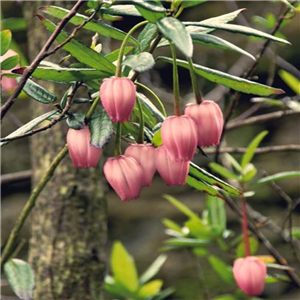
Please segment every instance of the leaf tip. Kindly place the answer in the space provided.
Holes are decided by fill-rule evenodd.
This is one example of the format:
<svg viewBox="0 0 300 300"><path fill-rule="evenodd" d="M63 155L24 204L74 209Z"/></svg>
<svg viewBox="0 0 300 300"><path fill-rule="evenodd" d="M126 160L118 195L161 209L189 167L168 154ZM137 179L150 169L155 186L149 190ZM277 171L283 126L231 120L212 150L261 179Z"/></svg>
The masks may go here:
<svg viewBox="0 0 300 300"><path fill-rule="evenodd" d="M275 94L285 94L286 92L284 90L280 89L276 89L275 92Z"/></svg>
<svg viewBox="0 0 300 300"><path fill-rule="evenodd" d="M39 20L43 22L45 19L45 17L43 15L39 14L35 14L35 15Z"/></svg>

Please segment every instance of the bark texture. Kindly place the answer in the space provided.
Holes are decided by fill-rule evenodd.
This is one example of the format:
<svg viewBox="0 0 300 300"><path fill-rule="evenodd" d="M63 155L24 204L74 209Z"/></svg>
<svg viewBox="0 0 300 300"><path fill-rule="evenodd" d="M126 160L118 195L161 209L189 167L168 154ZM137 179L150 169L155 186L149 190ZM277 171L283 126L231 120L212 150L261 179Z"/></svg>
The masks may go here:
<svg viewBox="0 0 300 300"><path fill-rule="evenodd" d="M36 284L34 298L38 300L65 300L69 299L80 300L94 300L104 299L103 289L106 255L105 251L107 227L106 214L106 184L102 174L102 168L75 169L69 157L66 157L55 172L54 176L40 196L32 214L32 237L30 243L29 261L34 269ZM37 183L46 169L65 143L67 130L64 120L49 130L38 134L31 138L31 149L33 176L33 186ZM35 16L39 7L51 4L66 8L72 7L76 2L51 1L51 2L39 1L24 2L24 14L29 26L28 34L29 56L31 61L39 52L49 35ZM41 105L32 101L32 118L53 109L46 105ZM42 85L46 87L59 97L68 89L67 85L48 84L47 87L43 81ZM54 57L54 62L59 61ZM61 51L59 57L62 57Z"/></svg>

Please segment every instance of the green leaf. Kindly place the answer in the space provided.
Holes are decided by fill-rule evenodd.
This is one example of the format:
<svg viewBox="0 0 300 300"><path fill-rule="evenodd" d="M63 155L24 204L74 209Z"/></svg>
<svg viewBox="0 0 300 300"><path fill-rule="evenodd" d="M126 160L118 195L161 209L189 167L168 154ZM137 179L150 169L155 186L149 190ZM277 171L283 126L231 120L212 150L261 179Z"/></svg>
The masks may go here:
<svg viewBox="0 0 300 300"><path fill-rule="evenodd" d="M63 47L63 48L79 61L89 66L99 70L106 71L108 76L113 75L115 71L115 67L113 63L109 61L106 57L99 53L88 47L84 44L74 38ZM53 33L56 28L55 24L43 17L39 16L40 19L43 25L48 29L50 33ZM62 43L68 38L68 34L63 31L57 36L57 42Z"/></svg>
<svg viewBox="0 0 300 300"><path fill-rule="evenodd" d="M201 76L213 82L220 84L241 92L249 94L253 94L263 96L268 96L272 94L280 94L285 92L280 89L274 88L248 80L219 71L195 64L194 63L194 68L196 73ZM188 63L185 61L177 59L177 64L182 67L189 68ZM161 60L172 64L172 59L165 57L158 57L157 60Z"/></svg>
<svg viewBox="0 0 300 300"><path fill-rule="evenodd" d="M16 56L11 56L7 58L3 61L1 63L1 70L10 70L12 69L19 63L20 59L19 55L14 55Z"/></svg>
<svg viewBox="0 0 300 300"><path fill-rule="evenodd" d="M27 24L25 20L22 18L8 18L1 20L1 28L6 29L8 29L12 31L17 31L24 30L27 28Z"/></svg>
<svg viewBox="0 0 300 300"><path fill-rule="evenodd" d="M161 145L162 144L161 131L162 130L158 130L154 135L152 138L151 142L153 145L157 147Z"/></svg>
<svg viewBox="0 0 300 300"><path fill-rule="evenodd" d="M56 110L55 110L48 112L32 120L19 128L15 131L10 134L4 138L13 138L28 132L41 123L58 113ZM7 141L6 142L2 142L1 141L0 146L6 145L4 144L10 143Z"/></svg>
<svg viewBox="0 0 300 300"><path fill-rule="evenodd" d="M298 171L289 171L287 172L282 172L278 173L262 178L255 183L258 184L263 184L279 180L287 179L291 178L300 177L300 172Z"/></svg>
<svg viewBox="0 0 300 300"><path fill-rule="evenodd" d="M151 299L152 300L161 300L165 299L175 292L174 288L168 288L164 290L159 293L158 295Z"/></svg>
<svg viewBox="0 0 300 300"><path fill-rule="evenodd" d="M153 1L143 1L137 0L135 1L131 1L142 16L147 20L154 23L165 16L166 10L163 6L159 5L158 5Z"/></svg>
<svg viewBox="0 0 300 300"><path fill-rule="evenodd" d="M210 240L187 238L173 238L165 241L165 244L172 246L187 247L202 247L208 245L210 242Z"/></svg>
<svg viewBox="0 0 300 300"><path fill-rule="evenodd" d="M240 298L235 297L237 296L231 295L220 295L222 296L218 296L212 299L213 300L239 300Z"/></svg>
<svg viewBox="0 0 300 300"><path fill-rule="evenodd" d="M191 218L198 218L198 215L196 214L192 211L186 206L182 203L173 197L169 195L163 195L163 197L167 200L173 205L180 211L187 216Z"/></svg>
<svg viewBox="0 0 300 300"><path fill-rule="evenodd" d="M121 297L128 294L128 291L122 285L117 282L116 282L114 278L108 275L106 275L105 278L104 287L107 292L115 296L117 296Z"/></svg>
<svg viewBox="0 0 300 300"><path fill-rule="evenodd" d="M273 41L290 45L291 44L287 41L283 39L279 38L276 37L261 31L254 29L253 28L239 25L232 24L228 24L224 23L224 24L207 20L203 20L205 21L197 22L185 22L186 25L191 26L198 26L206 28L210 28L216 30L222 30L234 33L238 33L246 35L253 36Z"/></svg>
<svg viewBox="0 0 300 300"><path fill-rule="evenodd" d="M250 163L248 164L247 164L243 170L242 175L242 182L247 182L251 180L256 175L257 171L256 167L251 163Z"/></svg>
<svg viewBox="0 0 300 300"><path fill-rule="evenodd" d="M181 232L181 228L178 224L171 220L166 218L164 218L163 220L162 218L162 223L168 228L178 232L181 233L182 231Z"/></svg>
<svg viewBox="0 0 300 300"><path fill-rule="evenodd" d="M23 89L23 90L28 96L37 101L41 103L46 104L52 103L57 101L57 97L53 94L47 90L43 87L39 85L30 79L28 79Z"/></svg>
<svg viewBox="0 0 300 300"><path fill-rule="evenodd" d="M28 300L32 299L33 295L33 290L35 282L34 278L34 274L28 263L22 260L18 259L10 259L4 266L4 270L8 281L10 286L16 295L21 299Z"/></svg>
<svg viewBox="0 0 300 300"><path fill-rule="evenodd" d="M191 162L190 165L189 172L193 177L208 183L208 184L217 186L218 187L222 189L228 193L234 196L236 196L240 195L240 194L239 190L220 179L211 174L198 166L195 164Z"/></svg>
<svg viewBox="0 0 300 300"><path fill-rule="evenodd" d="M105 36L110 37L117 40L124 40L126 33L116 28L99 21L97 22L93 20L92 20L83 27L83 28L88 30L91 31L96 32L101 36ZM59 19L63 19L70 11L66 9L55 6L48 6L40 8L43 12ZM82 23L88 19L89 18L81 14L77 14L68 22L70 23L77 26L82 24ZM131 37L128 42L135 44L139 44L138 43L135 39Z"/></svg>
<svg viewBox="0 0 300 300"><path fill-rule="evenodd" d="M154 66L155 62L153 57L152 54L151 54L147 52L142 52L142 53L131 55L127 57L126 58L123 62L122 64L130 67L131 69L140 73L144 72L150 69Z"/></svg>
<svg viewBox="0 0 300 300"><path fill-rule="evenodd" d="M207 0L197 1L193 0L193 1L184 0L182 3L182 6L186 8L189 7L191 7L199 5L204 3L208 1Z"/></svg>
<svg viewBox="0 0 300 300"><path fill-rule="evenodd" d="M226 216L225 205L224 200L216 197L207 196L206 206L208 210L209 216L209 221L212 228L216 233L221 235L226 229Z"/></svg>
<svg viewBox="0 0 300 300"><path fill-rule="evenodd" d="M157 21L157 25L162 34L168 39L172 41L177 48L185 55L188 57L192 57L193 53L193 45L191 37L184 26L179 20L172 17L166 17Z"/></svg>
<svg viewBox="0 0 300 300"><path fill-rule="evenodd" d="M211 254L208 258L208 260L214 270L219 276L226 284L233 285L235 281L233 277L232 268L221 260L221 259L216 256L212 255Z"/></svg>
<svg viewBox="0 0 300 300"><path fill-rule="evenodd" d="M5 54L9 49L11 43L12 37L11 31L9 30L2 30L1 33L1 38L0 36L1 42L1 56Z"/></svg>
<svg viewBox="0 0 300 300"><path fill-rule="evenodd" d="M232 21L242 12L246 10L247 9L243 8L226 14L211 18L205 20L200 22L204 22L212 24L217 23L223 24L228 23Z"/></svg>
<svg viewBox="0 0 300 300"><path fill-rule="evenodd" d="M138 296L144 298L149 299L147 298L152 297L159 293L163 284L163 281L161 280L154 280L148 283L147 283L141 287L138 293Z"/></svg>
<svg viewBox="0 0 300 300"><path fill-rule="evenodd" d="M246 51L235 45L225 40L213 35L202 33L191 33L191 37L192 39L195 43L214 48L225 50L229 50L238 52L246 56L247 56L253 60L255 60L255 57Z"/></svg>
<svg viewBox="0 0 300 300"><path fill-rule="evenodd" d="M256 148L257 148L263 139L268 133L268 131L263 131L254 138L249 145L246 152L244 154L241 161L241 166L243 170L249 162L250 163L255 153Z"/></svg>
<svg viewBox="0 0 300 300"><path fill-rule="evenodd" d="M109 60L111 62L117 61L120 50L121 49L117 49L113 51L106 55L105 54L105 58ZM124 51L124 55L126 55L134 48L130 46L131 47L125 47Z"/></svg>
<svg viewBox="0 0 300 300"><path fill-rule="evenodd" d="M68 117L66 121L68 126L73 129L78 130L83 129L85 126L85 115L81 113L74 113Z"/></svg>
<svg viewBox="0 0 300 300"><path fill-rule="evenodd" d="M295 238L300 239L300 227L293 227L292 230L292 236Z"/></svg>
<svg viewBox="0 0 300 300"><path fill-rule="evenodd" d="M225 157L226 159L230 164L237 172L241 172L242 170L242 169L240 165L234 157L228 153L225 153Z"/></svg>
<svg viewBox="0 0 300 300"><path fill-rule="evenodd" d="M149 48L153 39L157 36L158 30L156 24L150 23L148 23L143 29L139 35L137 39L140 44L140 50L142 52L147 51ZM138 53L139 49L137 46L134 51L134 53Z"/></svg>
<svg viewBox="0 0 300 300"><path fill-rule="evenodd" d="M214 196L223 197L218 191L218 190L214 188L206 182L195 178L194 177L189 175L187 178L186 183L192 187L200 191L208 194Z"/></svg>
<svg viewBox="0 0 300 300"><path fill-rule="evenodd" d="M279 75L290 88L298 95L300 95L300 80L288 72L285 71L285 70L281 70L277 73L279 73Z"/></svg>
<svg viewBox="0 0 300 300"><path fill-rule="evenodd" d="M217 163L213 162L208 164L210 165L209 166L212 170L225 178L229 179L233 179L237 180L239 179L237 175L231 172L231 171Z"/></svg>
<svg viewBox="0 0 300 300"><path fill-rule="evenodd" d="M128 291L133 292L137 291L139 287L138 275L133 259L124 247L121 242L118 241L113 244L113 247L111 261L111 265L115 280L125 287Z"/></svg>
<svg viewBox="0 0 300 300"><path fill-rule="evenodd" d="M249 237L250 255L255 255L256 251L257 252L259 245L258 241L254 238L253 237ZM243 257L245 257L245 245L243 241L238 245L238 246L236 250L236 255L238 258Z"/></svg>
<svg viewBox="0 0 300 300"><path fill-rule="evenodd" d="M89 124L89 126L91 133L91 143L94 147L102 149L109 141L113 133L113 125L109 117L105 111L106 110L102 110L95 113L94 114Z"/></svg>
<svg viewBox="0 0 300 300"><path fill-rule="evenodd" d="M189 232L189 236L191 236L195 238L198 238L208 240L212 239L216 236L215 232L213 232L210 226L203 224L202 220L199 218L192 218L190 219L184 223L185 227L188 228Z"/></svg>
<svg viewBox="0 0 300 300"><path fill-rule="evenodd" d="M158 273L162 266L165 262L167 258L167 255L162 254L155 260L145 272L141 275L140 280L140 284L143 284L147 282L151 279Z"/></svg>
<svg viewBox="0 0 300 300"><path fill-rule="evenodd" d="M113 5L107 8L101 8L100 11L102 13L114 15L123 16L136 16L140 17L141 15L134 5L126 4L124 5Z"/></svg>

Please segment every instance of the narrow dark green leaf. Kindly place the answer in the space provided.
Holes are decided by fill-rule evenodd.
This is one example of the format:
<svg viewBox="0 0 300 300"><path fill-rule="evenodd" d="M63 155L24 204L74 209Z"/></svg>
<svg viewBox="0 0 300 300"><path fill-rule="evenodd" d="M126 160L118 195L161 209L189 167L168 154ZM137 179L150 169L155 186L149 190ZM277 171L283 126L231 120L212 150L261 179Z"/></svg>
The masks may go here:
<svg viewBox="0 0 300 300"><path fill-rule="evenodd" d="M175 292L175 289L173 288L168 288L166 289L161 291L158 295L151 299L154 300L163 300L167 298Z"/></svg>
<svg viewBox="0 0 300 300"><path fill-rule="evenodd" d="M226 217L225 204L224 200L216 197L207 196L206 206L208 210L210 224L213 230L218 234L222 234L226 229Z"/></svg>
<svg viewBox="0 0 300 300"><path fill-rule="evenodd" d="M57 101L57 97L53 94L47 90L43 87L39 85L30 79L28 79L23 89L23 90L28 96L37 101L41 103L46 104L52 103Z"/></svg>
<svg viewBox="0 0 300 300"><path fill-rule="evenodd" d="M138 276L135 264L133 259L124 247L121 242L114 242L111 258L111 265L115 280L119 283L130 292L134 292L138 290L139 284Z"/></svg>
<svg viewBox="0 0 300 300"><path fill-rule="evenodd" d="M48 112L32 120L16 130L4 138L11 138L16 137L23 134L28 132L41 123L46 120L58 113L56 110L55 110ZM6 144L10 142L1 142L0 145L1 146L5 145Z"/></svg>
<svg viewBox="0 0 300 300"><path fill-rule="evenodd" d="M172 41L177 48L185 55L188 57L192 57L193 53L193 45L192 40L190 35L187 31L185 27L179 20L172 17L166 17L157 21L157 25L162 34L168 39Z"/></svg>
<svg viewBox="0 0 300 300"><path fill-rule="evenodd" d="M246 165L242 172L242 182L247 182L253 179L254 176L256 175L257 171L256 167L251 163L250 163Z"/></svg>
<svg viewBox="0 0 300 300"><path fill-rule="evenodd" d="M152 297L158 294L161 289L163 282L162 280L154 280L150 282L149 282L142 286L138 292L138 296L144 299L149 299L149 297Z"/></svg>
<svg viewBox="0 0 300 300"><path fill-rule="evenodd" d="M196 189L200 191L208 194L213 196L222 197L222 196L219 192L206 182L195 178L191 176L188 176L186 182L187 184Z"/></svg>
<svg viewBox="0 0 300 300"><path fill-rule="evenodd" d="M152 54L151 54L147 52L142 52L142 53L131 55L127 57L126 58L123 62L123 65L129 66L131 69L140 73L144 72L150 69L154 66L155 62L153 57Z"/></svg>
<svg viewBox="0 0 300 300"><path fill-rule="evenodd" d="M155 118L158 122L164 122L162 121L166 118L164 116L156 106L143 94L138 92L137 95L138 98L141 102L144 108L150 112Z"/></svg>
<svg viewBox="0 0 300 300"><path fill-rule="evenodd" d="M196 239L188 238L173 238L165 241L165 244L173 246L186 247L199 247L208 245L211 241L209 240Z"/></svg>
<svg viewBox="0 0 300 300"><path fill-rule="evenodd" d="M291 178L300 177L300 172L298 171L291 171L287 172L282 172L278 173L262 178L255 183L258 184L263 184L268 183L279 180L287 179Z"/></svg>
<svg viewBox="0 0 300 300"><path fill-rule="evenodd" d="M5 54L9 49L11 43L12 35L10 30L4 30L2 31L1 32L1 38L0 36L1 42L1 56Z"/></svg>
<svg viewBox="0 0 300 300"><path fill-rule="evenodd" d="M164 218L163 220L162 218L162 223L168 228L178 232L178 233L182 233L181 228L178 224L171 220L170 219Z"/></svg>
<svg viewBox="0 0 300 300"><path fill-rule="evenodd" d="M230 285L234 284L235 281L233 277L232 268L216 256L212 255L211 254L208 258L208 260L214 270L225 283Z"/></svg>
<svg viewBox="0 0 300 300"><path fill-rule="evenodd" d="M91 133L91 143L94 147L102 149L104 145L108 143L113 133L113 125L109 117L105 111L106 110L101 110L94 114L89 124L89 126Z"/></svg>
<svg viewBox="0 0 300 300"><path fill-rule="evenodd" d="M248 80L219 71L195 64L194 63L194 68L196 73L201 76L213 82L220 84L241 92L249 94L253 94L263 96L268 96L272 94L281 94L285 92L280 89L271 87L261 84ZM188 68L188 63L185 61L177 59L177 64L182 67ZM160 57L156 60L161 60L172 64L172 59L165 57Z"/></svg>
<svg viewBox="0 0 300 300"><path fill-rule="evenodd" d="M231 172L231 171L217 163L213 162L209 164L209 166L212 170L225 178L229 179L233 179L237 180L239 179L237 175Z"/></svg>
<svg viewBox="0 0 300 300"><path fill-rule="evenodd" d="M91 31L96 32L101 36L107 36L117 40L122 40L126 37L126 33L116 28L99 21L97 22L93 20L92 20L83 27L83 28ZM59 19L63 19L69 12L69 10L55 6L46 6L39 9L43 11L43 12L53 16ZM77 26L83 23L83 21L87 20L89 18L85 16L80 14L76 14L69 22L72 24ZM135 39L131 37L128 42L135 44L139 44L138 43Z"/></svg>
<svg viewBox="0 0 300 300"><path fill-rule="evenodd" d="M113 5L107 8L101 8L100 11L102 13L114 15L123 16L136 16L140 17L141 15L134 5L128 4L124 4L126 5Z"/></svg>
<svg viewBox="0 0 300 300"><path fill-rule="evenodd" d="M199 218L192 218L190 219L184 223L185 227L188 228L189 232L189 236L194 236L192 237L208 240L214 239L216 236L216 234L209 225L203 223L201 219Z"/></svg>
<svg viewBox="0 0 300 300"><path fill-rule="evenodd" d="M151 22L155 22L165 16L166 10L163 6L158 5L153 1L143 1L138 0L134 1L131 1L142 16L147 20Z"/></svg>
<svg viewBox="0 0 300 300"><path fill-rule="evenodd" d="M147 282L151 279L158 273L162 266L165 262L167 258L167 256L163 254L161 254L150 266L140 277L140 284L143 284Z"/></svg>
<svg viewBox="0 0 300 300"><path fill-rule="evenodd" d="M106 60L107 59L111 62L113 62L117 60L120 50L121 49L117 49L113 51L106 55L105 56ZM130 46L131 47L125 47L124 51L124 55L126 55L134 48Z"/></svg>
<svg viewBox="0 0 300 300"><path fill-rule="evenodd" d="M143 52L148 50L153 39L157 36L158 30L156 24L152 23L148 23L143 29L139 35L137 39L140 44L140 50L139 47L135 47L133 53L138 53L139 51Z"/></svg>
<svg viewBox="0 0 300 300"><path fill-rule="evenodd" d="M260 133L251 141L251 142L247 148L247 150L244 154L241 161L241 166L243 170L249 162L250 163L255 153L256 148L257 148L263 139L268 133L268 131L264 131Z"/></svg>
<svg viewBox="0 0 300 300"><path fill-rule="evenodd" d="M88 47L84 44L74 38L63 47L63 48L79 61L89 66L99 70L106 71L108 75L113 75L115 71L115 67L113 63L109 61L106 57L99 53ZM53 33L56 28L55 24L40 15L39 17L42 23L49 31L49 32ZM65 41L68 37L68 35L66 32L62 31L57 37L58 42L61 43Z"/></svg>
<svg viewBox="0 0 300 300"><path fill-rule="evenodd" d="M10 70L14 68L19 62L20 61L20 57L17 55L13 56L11 56L7 58L3 61L1 63L1 70Z"/></svg>
<svg viewBox="0 0 300 300"><path fill-rule="evenodd" d="M85 115L81 113L74 113L67 118L66 122L69 127L73 129L78 130L83 129L85 126Z"/></svg>
<svg viewBox="0 0 300 300"><path fill-rule="evenodd" d="M1 28L6 29L8 29L12 31L17 31L24 30L27 28L27 24L25 20L22 18L8 18L1 20Z"/></svg>
<svg viewBox="0 0 300 300"><path fill-rule="evenodd" d="M18 259L10 259L4 266L4 270L10 286L14 292L20 299L29 300L33 299L33 290L35 283L34 274L28 263L22 260Z"/></svg>

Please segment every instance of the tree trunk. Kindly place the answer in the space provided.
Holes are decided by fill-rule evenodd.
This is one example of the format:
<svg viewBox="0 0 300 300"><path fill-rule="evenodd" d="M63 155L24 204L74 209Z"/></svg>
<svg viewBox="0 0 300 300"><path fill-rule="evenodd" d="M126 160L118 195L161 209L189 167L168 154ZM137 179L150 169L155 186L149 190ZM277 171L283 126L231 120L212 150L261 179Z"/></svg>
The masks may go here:
<svg viewBox="0 0 300 300"><path fill-rule="evenodd" d="M32 237L30 243L29 261L34 269L36 284L34 298L38 300L67 299L89 300L104 299L103 289L106 255L105 251L107 230L106 209L106 184L103 178L102 172L100 168L80 169L74 168L69 157L66 157L56 170L54 175L38 199L32 215ZM65 143L67 130L64 120L49 130L35 135L31 140L31 151L33 175L33 186L35 186L53 159ZM25 9L24 14L29 26L28 33L29 54L31 62L43 46L49 35L38 20L34 16L40 6L50 5L47 1L31 1L24 4ZM46 87L59 97L67 90L68 85L47 84L43 81L42 85ZM40 105L33 101L32 104L33 118L53 109L46 105ZM67 8L72 7L76 2L53 1L52 4Z"/></svg>

